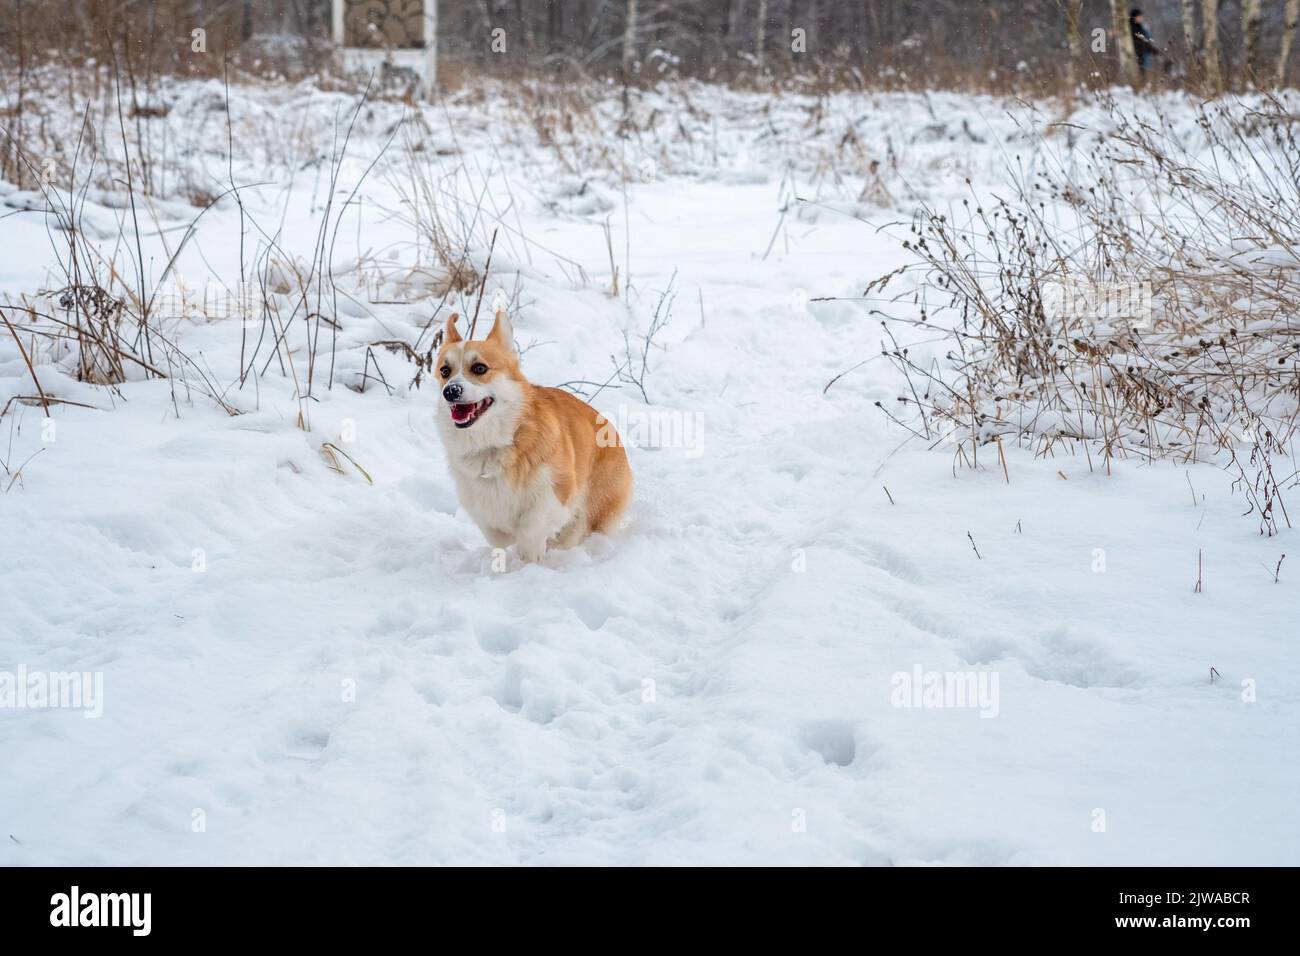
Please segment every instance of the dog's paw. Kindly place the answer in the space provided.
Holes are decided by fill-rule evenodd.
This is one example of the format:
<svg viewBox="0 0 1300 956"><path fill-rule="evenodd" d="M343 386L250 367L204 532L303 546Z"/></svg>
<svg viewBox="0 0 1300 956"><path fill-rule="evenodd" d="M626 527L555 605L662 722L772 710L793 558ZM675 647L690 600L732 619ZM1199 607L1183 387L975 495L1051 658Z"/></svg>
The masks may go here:
<svg viewBox="0 0 1300 956"><path fill-rule="evenodd" d="M522 561L526 563L538 563L546 553L546 546L544 542L540 544L532 544L518 543L518 549L519 555Z"/></svg>

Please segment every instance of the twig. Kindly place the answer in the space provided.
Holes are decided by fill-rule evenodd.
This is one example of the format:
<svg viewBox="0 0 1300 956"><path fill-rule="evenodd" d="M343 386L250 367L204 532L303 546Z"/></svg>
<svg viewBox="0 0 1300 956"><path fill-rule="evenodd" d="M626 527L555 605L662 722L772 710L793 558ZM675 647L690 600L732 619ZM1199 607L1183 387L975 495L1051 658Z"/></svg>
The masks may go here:
<svg viewBox="0 0 1300 956"><path fill-rule="evenodd" d="M494 228L488 255L481 281L476 301L475 308L467 338L473 340L479 312L490 270L498 230Z"/></svg>
<svg viewBox="0 0 1300 956"><path fill-rule="evenodd" d="M49 413L49 402L37 377L31 360L16 331L7 316L0 309L0 320L4 321L12 336L28 369L36 388L47 417Z"/></svg>
<svg viewBox="0 0 1300 956"><path fill-rule="evenodd" d="M823 394L826 394L831 386L841 378L853 371L867 364L872 359L868 359L860 362L848 369L835 375L823 388Z"/></svg>
<svg viewBox="0 0 1300 956"><path fill-rule="evenodd" d="M345 458L360 472L370 485L375 484L369 473L361 466L348 454L336 445L331 442L322 442L322 450L326 451L327 455L334 453L340 454ZM335 470L341 473L342 470L336 467Z"/></svg>

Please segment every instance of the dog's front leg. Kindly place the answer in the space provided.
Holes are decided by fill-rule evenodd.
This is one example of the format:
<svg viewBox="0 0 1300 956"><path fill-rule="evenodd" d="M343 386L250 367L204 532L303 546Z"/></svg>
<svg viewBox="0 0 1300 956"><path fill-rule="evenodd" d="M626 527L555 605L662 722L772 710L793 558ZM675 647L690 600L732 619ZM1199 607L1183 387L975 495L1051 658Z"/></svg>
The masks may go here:
<svg viewBox="0 0 1300 956"><path fill-rule="evenodd" d="M540 561L546 551L547 540L549 536L544 532L537 532L521 527L516 543L520 557L524 562L533 563Z"/></svg>
<svg viewBox="0 0 1300 956"><path fill-rule="evenodd" d="M554 536L563 524L563 518L554 502L543 501L536 503L522 514L515 537L515 541L521 560L532 563L539 561L546 552L548 540Z"/></svg>

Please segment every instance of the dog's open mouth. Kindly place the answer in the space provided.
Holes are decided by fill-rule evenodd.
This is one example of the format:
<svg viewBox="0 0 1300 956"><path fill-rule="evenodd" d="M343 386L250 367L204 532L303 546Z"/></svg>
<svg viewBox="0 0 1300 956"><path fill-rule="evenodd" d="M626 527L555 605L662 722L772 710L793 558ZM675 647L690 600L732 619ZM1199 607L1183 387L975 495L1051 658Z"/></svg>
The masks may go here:
<svg viewBox="0 0 1300 956"><path fill-rule="evenodd" d="M450 408L452 420L456 427L465 428L473 424L484 411L493 404L493 399L489 397L477 403L462 403L452 404Z"/></svg>

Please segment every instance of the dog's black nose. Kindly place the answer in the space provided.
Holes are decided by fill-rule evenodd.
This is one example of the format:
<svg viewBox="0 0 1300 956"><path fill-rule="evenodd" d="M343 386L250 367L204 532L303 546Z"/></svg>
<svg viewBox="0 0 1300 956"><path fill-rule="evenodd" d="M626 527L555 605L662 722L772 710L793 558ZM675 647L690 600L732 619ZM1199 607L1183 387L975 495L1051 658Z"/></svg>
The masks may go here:
<svg viewBox="0 0 1300 956"><path fill-rule="evenodd" d="M456 402L460 399L462 392L462 387L458 384L453 383L446 386L443 390L443 396L449 402Z"/></svg>

